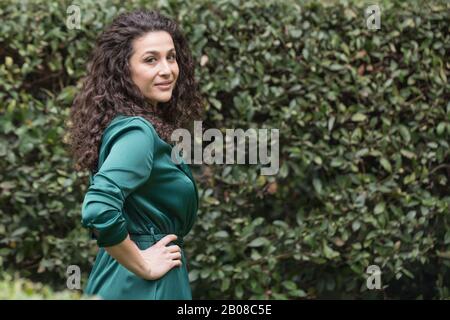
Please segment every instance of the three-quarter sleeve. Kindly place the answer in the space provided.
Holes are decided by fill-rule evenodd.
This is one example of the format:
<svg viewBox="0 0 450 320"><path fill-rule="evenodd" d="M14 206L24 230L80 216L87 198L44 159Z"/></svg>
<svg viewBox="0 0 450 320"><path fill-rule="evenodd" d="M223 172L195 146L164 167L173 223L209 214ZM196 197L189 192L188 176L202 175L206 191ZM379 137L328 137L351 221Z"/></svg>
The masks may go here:
<svg viewBox="0 0 450 320"><path fill-rule="evenodd" d="M104 147L110 150L99 170L93 177L82 204L82 225L92 231L97 231L96 236L98 247L112 246L121 242L128 236L127 224L123 212L123 206L127 196L149 179L153 162L154 138L152 130L140 119L133 119L114 132Z"/></svg>

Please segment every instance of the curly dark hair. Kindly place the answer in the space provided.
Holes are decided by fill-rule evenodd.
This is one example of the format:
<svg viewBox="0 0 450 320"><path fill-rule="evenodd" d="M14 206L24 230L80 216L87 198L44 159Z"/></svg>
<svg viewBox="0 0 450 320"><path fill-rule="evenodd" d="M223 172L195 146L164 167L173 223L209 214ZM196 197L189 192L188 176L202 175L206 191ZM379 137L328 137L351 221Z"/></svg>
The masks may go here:
<svg viewBox="0 0 450 320"><path fill-rule="evenodd" d="M115 18L112 23L97 39L82 87L73 102L69 118L69 141L70 151L75 161L74 168L78 171L88 169L93 172L97 171L99 150L103 132L116 115L142 116L152 124L160 137L168 143L173 144L170 140L171 133L178 127L186 127L190 121L201 118L204 104L197 84L194 77L194 62L186 39L175 22L158 11L148 11L141 10L128 13L124 13ZM144 96L132 80L129 62L133 52L132 41L152 31L166 31L171 35L177 54L177 61L179 68L179 75L170 100L164 103L158 102L158 108L152 108L151 104Z"/></svg>

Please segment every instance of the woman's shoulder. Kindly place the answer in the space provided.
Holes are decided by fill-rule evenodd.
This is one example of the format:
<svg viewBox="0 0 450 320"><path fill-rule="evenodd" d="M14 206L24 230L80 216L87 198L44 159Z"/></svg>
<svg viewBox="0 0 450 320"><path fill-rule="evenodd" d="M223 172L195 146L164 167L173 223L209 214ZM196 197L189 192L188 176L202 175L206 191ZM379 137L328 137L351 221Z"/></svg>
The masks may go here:
<svg viewBox="0 0 450 320"><path fill-rule="evenodd" d="M146 135L151 139L155 139L157 137L157 133L155 129L152 124L148 120L141 116L132 116L119 114L114 117L104 131L102 139L104 141L110 141L132 130L137 130L142 132Z"/></svg>
<svg viewBox="0 0 450 320"><path fill-rule="evenodd" d="M104 131L102 136L101 149L109 150L114 143L120 139L128 139L128 138L141 141L144 140L149 142L152 146L157 136L157 134L153 126L149 121L144 118L140 116L132 116L124 115L120 114L120 115L115 116ZM134 144L135 141L129 141ZM133 134L130 134L132 130Z"/></svg>
<svg viewBox="0 0 450 320"><path fill-rule="evenodd" d="M112 120L105 131L110 130L125 130L131 128L138 127L150 130L152 134L156 133L155 129L150 121L141 116L133 116L118 114Z"/></svg>

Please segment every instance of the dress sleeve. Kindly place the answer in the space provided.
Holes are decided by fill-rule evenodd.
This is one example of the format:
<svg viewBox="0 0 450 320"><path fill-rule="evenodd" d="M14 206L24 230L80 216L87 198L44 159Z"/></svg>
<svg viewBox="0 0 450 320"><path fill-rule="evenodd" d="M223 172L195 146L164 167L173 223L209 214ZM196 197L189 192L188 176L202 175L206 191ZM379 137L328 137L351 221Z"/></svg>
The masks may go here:
<svg viewBox="0 0 450 320"><path fill-rule="evenodd" d="M152 168L154 145L154 137L151 130L139 119L130 121L116 132L113 138L105 148L110 148L109 153L98 171L93 177L82 204L82 217L81 222L84 227L96 232L97 243L99 247L112 246L121 242L128 236L126 221L122 212L126 197L149 179Z"/></svg>

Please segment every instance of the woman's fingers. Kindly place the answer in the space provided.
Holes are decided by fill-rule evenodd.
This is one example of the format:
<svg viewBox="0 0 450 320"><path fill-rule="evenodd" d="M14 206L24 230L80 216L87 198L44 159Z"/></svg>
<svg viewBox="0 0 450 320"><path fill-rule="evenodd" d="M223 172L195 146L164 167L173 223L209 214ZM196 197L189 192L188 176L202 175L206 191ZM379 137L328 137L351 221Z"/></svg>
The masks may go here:
<svg viewBox="0 0 450 320"><path fill-rule="evenodd" d="M181 253L179 252L174 252L176 253L171 253L170 255L171 259L181 259Z"/></svg>
<svg viewBox="0 0 450 320"><path fill-rule="evenodd" d="M182 264L181 260L172 260L172 265L175 266L181 266Z"/></svg>
<svg viewBox="0 0 450 320"><path fill-rule="evenodd" d="M179 246L177 245L172 245L167 247L169 251L169 252L173 253L174 252L180 252L181 250Z"/></svg>
<svg viewBox="0 0 450 320"><path fill-rule="evenodd" d="M177 238L178 237L174 234L170 234L168 235L167 235L160 240L158 241L158 245L165 246L171 242L176 240Z"/></svg>

